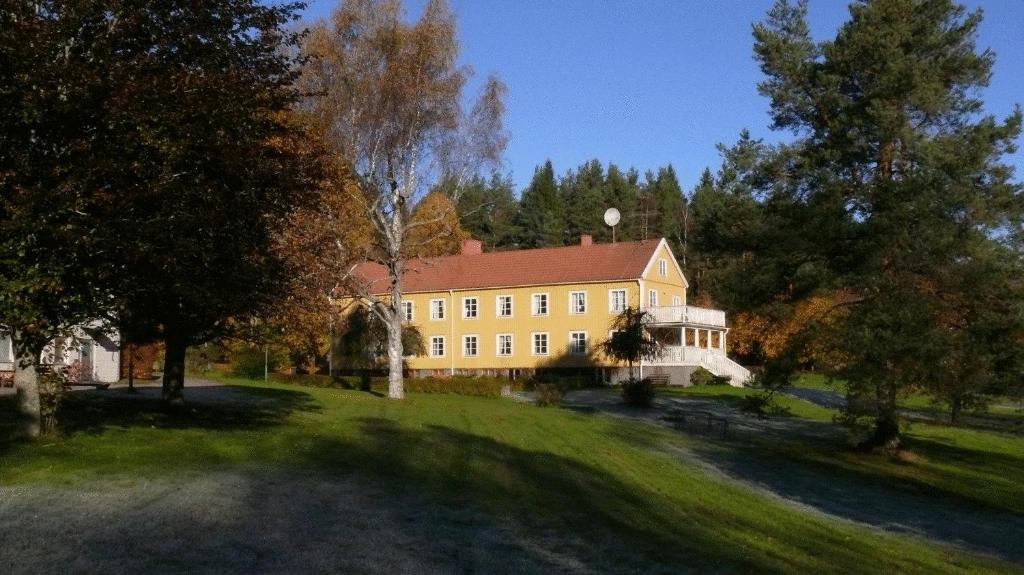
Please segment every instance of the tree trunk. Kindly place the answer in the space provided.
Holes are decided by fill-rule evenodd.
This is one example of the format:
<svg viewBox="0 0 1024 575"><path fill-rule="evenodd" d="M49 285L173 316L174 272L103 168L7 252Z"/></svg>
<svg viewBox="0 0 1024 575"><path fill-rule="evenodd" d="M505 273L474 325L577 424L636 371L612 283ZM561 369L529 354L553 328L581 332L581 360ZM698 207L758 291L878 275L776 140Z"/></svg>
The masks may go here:
<svg viewBox="0 0 1024 575"><path fill-rule="evenodd" d="M402 315L393 311L387 322L387 333L388 337L387 348L389 373L388 374L388 396L392 399L404 399L403 364L402 325Z"/></svg>
<svg viewBox="0 0 1024 575"><path fill-rule="evenodd" d="M128 347L129 351L128 364L128 383L129 391L134 391L134 368L135 348L135 344L129 344Z"/></svg>
<svg viewBox="0 0 1024 575"><path fill-rule="evenodd" d="M162 385L162 399L168 403L182 403L185 371L185 355L187 346L184 339L175 335L166 337L165 344L165 358Z"/></svg>
<svg viewBox="0 0 1024 575"><path fill-rule="evenodd" d="M402 277L404 264L401 254L401 243L394 245L390 255L389 273L391 282L390 289L390 300L387 304L385 319L388 340L387 347L389 373L388 374L388 396L392 399L404 399L403 362L404 351L402 338L404 314L402 303ZM394 217L396 236L401 238L401 211L397 211Z"/></svg>
<svg viewBox="0 0 1024 575"><path fill-rule="evenodd" d="M31 437L37 437L41 434L42 419L37 366L41 350L37 353L23 340L18 330L14 330L11 335L14 358L14 377L13 381L16 392L17 403L22 422L22 432Z"/></svg>
<svg viewBox="0 0 1024 575"><path fill-rule="evenodd" d="M900 437L896 387L891 383L885 386L876 387L877 412L874 431L871 436L860 445L864 449L869 449L881 448L888 451L894 451L900 447Z"/></svg>
<svg viewBox="0 0 1024 575"><path fill-rule="evenodd" d="M950 423L953 425L959 425L964 401L959 397L953 397L950 401Z"/></svg>

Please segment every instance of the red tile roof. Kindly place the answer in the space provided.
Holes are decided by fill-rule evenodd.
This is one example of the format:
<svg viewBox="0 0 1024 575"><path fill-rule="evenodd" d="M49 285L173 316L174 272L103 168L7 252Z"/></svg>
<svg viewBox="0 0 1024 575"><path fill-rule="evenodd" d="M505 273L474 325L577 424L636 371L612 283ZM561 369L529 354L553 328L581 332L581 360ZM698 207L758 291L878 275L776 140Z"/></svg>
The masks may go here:
<svg viewBox="0 0 1024 575"><path fill-rule="evenodd" d="M640 279L661 240L610 243L483 253L411 260L407 261L403 279L403 292L418 292L558 284L567 283ZM353 275L364 283L374 293L386 293L389 284L385 267L372 261L358 265Z"/></svg>

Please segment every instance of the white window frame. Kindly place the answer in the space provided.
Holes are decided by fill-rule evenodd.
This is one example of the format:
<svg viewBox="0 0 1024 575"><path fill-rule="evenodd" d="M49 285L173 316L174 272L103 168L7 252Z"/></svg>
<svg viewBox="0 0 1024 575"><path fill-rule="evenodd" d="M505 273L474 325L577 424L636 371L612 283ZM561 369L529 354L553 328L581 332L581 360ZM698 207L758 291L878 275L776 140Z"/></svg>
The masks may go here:
<svg viewBox="0 0 1024 575"><path fill-rule="evenodd" d="M471 358L480 356L480 339L478 334L464 334L462 337L462 357ZM467 345L471 337L474 341L475 352L471 354L467 353Z"/></svg>
<svg viewBox="0 0 1024 575"><path fill-rule="evenodd" d="M649 307L658 307L658 293L656 289L649 289L648 294L648 303Z"/></svg>
<svg viewBox="0 0 1024 575"><path fill-rule="evenodd" d="M440 336L430 336L429 349L430 357L441 358L445 357L447 349L446 337L442 335ZM441 353L439 354L435 353L435 342L440 341L440 347Z"/></svg>
<svg viewBox="0 0 1024 575"><path fill-rule="evenodd" d="M531 332L531 355L536 356L549 356L550 354L551 341L549 332ZM537 352L537 336L542 336L544 336L545 350L542 354Z"/></svg>
<svg viewBox="0 0 1024 575"><path fill-rule="evenodd" d="M415 317L415 306L414 301L410 300L404 300L400 303L402 303L403 311L403 320L407 322L413 322Z"/></svg>
<svg viewBox="0 0 1024 575"><path fill-rule="evenodd" d="M667 260L663 258L659 258L659 275L662 277L667 277L668 275Z"/></svg>
<svg viewBox="0 0 1024 575"><path fill-rule="evenodd" d="M497 296L496 297L496 317L501 318L509 318L513 317L514 309L514 302L512 294L502 294ZM507 298L508 302L508 308L509 312L507 315L503 313L503 309L502 302L503 298Z"/></svg>
<svg viewBox="0 0 1024 575"><path fill-rule="evenodd" d="M569 292L569 313L572 315L583 315L587 313L588 309L588 299L587 292L582 290L578 291L573 291ZM575 308L573 298L577 295L582 295L583 311L577 311Z"/></svg>
<svg viewBox="0 0 1024 575"><path fill-rule="evenodd" d="M537 292L531 294L531 316L546 316L550 314L550 297L548 292ZM536 301L537 296L544 296L544 312L542 313L538 312L537 299Z"/></svg>
<svg viewBox="0 0 1024 575"><path fill-rule="evenodd" d="M480 315L479 297L475 296L466 296L462 298L462 319L478 319ZM468 316L467 304L471 299L474 303L474 316Z"/></svg>
<svg viewBox="0 0 1024 575"><path fill-rule="evenodd" d="M682 305L682 300L680 296L673 296L672 299L672 306L677 307L683 306Z"/></svg>
<svg viewBox="0 0 1024 575"><path fill-rule="evenodd" d="M585 331L569 331L569 354L572 355L579 356L586 355L590 345L588 333ZM580 351L574 350L574 336L581 335L583 336L584 348Z"/></svg>
<svg viewBox="0 0 1024 575"><path fill-rule="evenodd" d="M446 314L446 300L443 298L430 299L430 320L435 321L444 321ZM435 313L439 310L440 314Z"/></svg>
<svg viewBox="0 0 1024 575"><path fill-rule="evenodd" d="M500 333L496 335L496 355L500 357L511 357L514 353L514 338L512 333ZM501 341L503 337L507 337L509 344L509 353L502 353L502 348Z"/></svg>
<svg viewBox="0 0 1024 575"><path fill-rule="evenodd" d="M628 305L628 293L626 289L618 288L620 289L609 289L609 312L614 313L622 313ZM622 293L622 309L616 309L615 304L615 293Z"/></svg>

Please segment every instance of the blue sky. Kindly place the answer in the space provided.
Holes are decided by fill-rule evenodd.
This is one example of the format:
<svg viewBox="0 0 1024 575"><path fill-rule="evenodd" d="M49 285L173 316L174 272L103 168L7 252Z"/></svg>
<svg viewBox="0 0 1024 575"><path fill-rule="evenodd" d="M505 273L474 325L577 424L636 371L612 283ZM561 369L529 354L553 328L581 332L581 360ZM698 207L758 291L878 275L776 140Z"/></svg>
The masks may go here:
<svg viewBox="0 0 1024 575"><path fill-rule="evenodd" d="M519 190L527 185L535 167L550 157L559 175L591 158L646 170L673 163L684 189L690 190L706 165L715 170L720 163L715 144L733 142L743 127L771 142L790 136L769 130L768 101L757 94L756 85L762 76L752 55L751 23L763 19L773 0L451 0L458 22L462 62L473 67L477 81L494 71L510 86L506 122L511 137L503 170L511 174ZM986 15L980 29L979 46L992 48L998 56L991 84L983 93L988 112L1004 118L1017 102L1024 104L1024 42L1019 34L1024 21L1024 0L966 0L967 7L982 7ZM831 38L848 14L845 0L810 0L809 21L817 39ZM337 0L310 0L305 16L313 19L328 15ZM1024 179L1024 153L1018 151L1010 160L1018 166L1016 180ZM409 18L418 16L423 1L406 1Z"/></svg>

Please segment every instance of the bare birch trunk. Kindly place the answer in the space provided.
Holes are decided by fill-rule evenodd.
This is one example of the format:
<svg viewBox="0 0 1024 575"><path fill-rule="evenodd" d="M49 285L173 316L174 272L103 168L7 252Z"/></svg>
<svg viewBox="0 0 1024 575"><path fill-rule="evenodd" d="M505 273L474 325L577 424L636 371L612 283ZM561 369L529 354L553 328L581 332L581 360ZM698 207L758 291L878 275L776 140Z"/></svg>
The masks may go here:
<svg viewBox="0 0 1024 575"><path fill-rule="evenodd" d="M387 323L388 343L388 365L389 369L388 380L388 396L392 399L404 399L403 365L402 318L400 314L394 314Z"/></svg>
<svg viewBox="0 0 1024 575"><path fill-rule="evenodd" d="M21 336L19 331L15 330L12 334L12 345L14 353L14 384L16 391L17 402L22 421L22 431L31 438L40 436L42 422L37 365L39 358L39 353L34 352Z"/></svg>
<svg viewBox="0 0 1024 575"><path fill-rule="evenodd" d="M387 351L388 355L388 395L390 399L404 399L403 360L404 351L402 337L404 315L402 311L402 294L401 277L403 269L400 253L396 249L396 254L390 267L391 277L391 298L387 305L389 313L386 314L386 327L388 339ZM395 218L400 221L400 217Z"/></svg>

